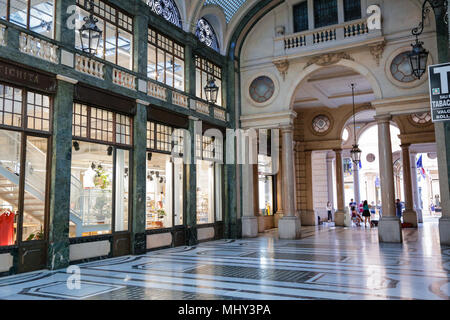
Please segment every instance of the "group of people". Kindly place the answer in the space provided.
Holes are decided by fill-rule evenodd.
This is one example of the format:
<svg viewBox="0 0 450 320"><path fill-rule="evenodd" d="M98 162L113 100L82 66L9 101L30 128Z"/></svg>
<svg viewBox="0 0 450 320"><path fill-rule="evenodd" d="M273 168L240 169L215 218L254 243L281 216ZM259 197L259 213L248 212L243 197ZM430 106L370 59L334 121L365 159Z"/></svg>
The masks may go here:
<svg viewBox="0 0 450 320"><path fill-rule="evenodd" d="M372 227L371 220L371 205L370 207L367 200L366 200L358 205L352 198L349 204L351 215L352 221L354 221L358 227L359 226L360 226L362 221L364 220L364 226L366 227L368 221L369 226Z"/></svg>

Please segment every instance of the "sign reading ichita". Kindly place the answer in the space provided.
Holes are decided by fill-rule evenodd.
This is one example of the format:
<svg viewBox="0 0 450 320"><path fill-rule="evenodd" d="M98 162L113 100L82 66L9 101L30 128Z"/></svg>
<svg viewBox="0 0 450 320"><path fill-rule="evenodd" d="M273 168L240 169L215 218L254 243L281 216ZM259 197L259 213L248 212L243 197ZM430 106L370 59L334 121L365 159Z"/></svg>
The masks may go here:
<svg viewBox="0 0 450 320"><path fill-rule="evenodd" d="M450 95L449 91L450 71L450 63L446 63L442 64L429 66L429 78L430 92L431 110L432 118L433 122L438 121L443 121L450 120Z"/></svg>

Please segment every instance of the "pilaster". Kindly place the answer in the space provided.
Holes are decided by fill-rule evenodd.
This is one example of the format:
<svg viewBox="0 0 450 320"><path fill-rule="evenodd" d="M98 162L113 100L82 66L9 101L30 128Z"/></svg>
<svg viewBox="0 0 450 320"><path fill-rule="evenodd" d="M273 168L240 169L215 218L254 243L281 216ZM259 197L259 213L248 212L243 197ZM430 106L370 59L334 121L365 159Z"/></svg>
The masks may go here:
<svg viewBox="0 0 450 320"><path fill-rule="evenodd" d="M76 81L69 82L61 80L57 80L57 91L54 100L53 123L52 153L52 165L50 175L50 208L49 225L48 248L48 260L47 265L49 269L53 270L66 267L70 264L69 252L70 189L71 185L72 132L72 121L73 105L74 85Z"/></svg>
<svg viewBox="0 0 450 320"><path fill-rule="evenodd" d="M136 114L133 120L133 157L132 168L133 172L132 181L133 190L132 201L132 230L131 228L132 250L132 254L142 254L146 252L146 176L146 155L147 127L147 106L138 101L136 105Z"/></svg>
<svg viewBox="0 0 450 320"><path fill-rule="evenodd" d="M184 209L186 217L187 239L187 245L191 246L198 244L197 235L197 210L196 206L197 202L197 196L196 192L197 188L196 179L197 172L196 163L196 156L195 152L196 142L195 143L196 137L196 122L194 118L189 118L189 124L190 142L186 140L186 143L190 143L192 147L190 148L191 153L190 157L191 161L185 164L184 197Z"/></svg>

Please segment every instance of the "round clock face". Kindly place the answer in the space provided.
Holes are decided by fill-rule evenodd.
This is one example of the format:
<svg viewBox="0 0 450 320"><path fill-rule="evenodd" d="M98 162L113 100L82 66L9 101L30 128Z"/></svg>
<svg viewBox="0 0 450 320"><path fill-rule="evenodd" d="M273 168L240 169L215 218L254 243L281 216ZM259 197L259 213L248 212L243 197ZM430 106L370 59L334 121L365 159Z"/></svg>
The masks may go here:
<svg viewBox="0 0 450 320"><path fill-rule="evenodd" d="M273 95L275 91L275 86L273 82L269 77L265 76L260 76L252 81L252 82L249 89L249 93L252 100L258 103L263 103L269 100Z"/></svg>

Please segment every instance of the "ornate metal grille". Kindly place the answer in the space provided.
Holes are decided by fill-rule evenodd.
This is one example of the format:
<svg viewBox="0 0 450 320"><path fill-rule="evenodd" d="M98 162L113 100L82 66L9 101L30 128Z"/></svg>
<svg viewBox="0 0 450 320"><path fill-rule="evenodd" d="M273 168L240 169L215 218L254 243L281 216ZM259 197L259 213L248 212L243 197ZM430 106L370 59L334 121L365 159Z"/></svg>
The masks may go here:
<svg viewBox="0 0 450 320"><path fill-rule="evenodd" d="M361 19L361 1L359 0L344 0L344 17L345 21L349 21L354 20Z"/></svg>
<svg viewBox="0 0 450 320"><path fill-rule="evenodd" d="M314 0L314 18L315 28L318 28L330 25L337 24L338 20L337 1L335 0Z"/></svg>
<svg viewBox="0 0 450 320"><path fill-rule="evenodd" d="M308 14L307 1L305 1L298 4L293 7L294 29L294 33L304 31L309 29L308 20Z"/></svg>
<svg viewBox="0 0 450 320"><path fill-rule="evenodd" d="M177 7L173 0L144 0L154 13L163 17L164 19L180 28L182 27L181 16Z"/></svg>
<svg viewBox="0 0 450 320"><path fill-rule="evenodd" d="M197 23L196 32L195 34L198 39L203 43L210 47L216 51L219 52L219 46L216 34L215 33L213 28L209 22L204 18L200 18Z"/></svg>

